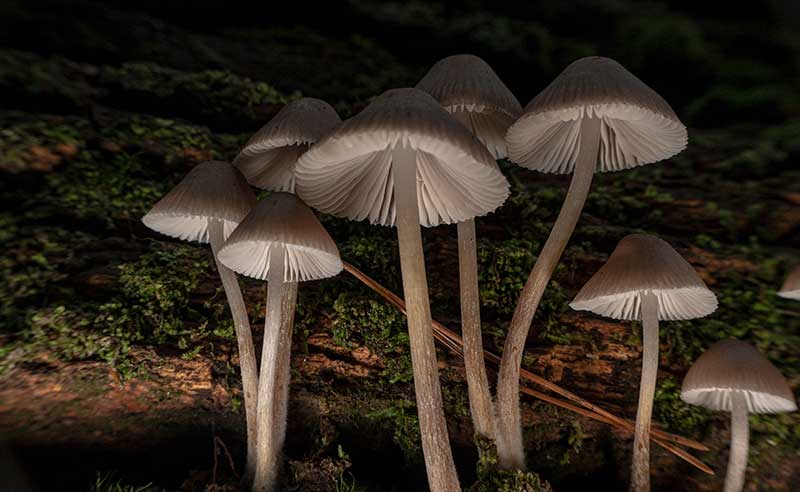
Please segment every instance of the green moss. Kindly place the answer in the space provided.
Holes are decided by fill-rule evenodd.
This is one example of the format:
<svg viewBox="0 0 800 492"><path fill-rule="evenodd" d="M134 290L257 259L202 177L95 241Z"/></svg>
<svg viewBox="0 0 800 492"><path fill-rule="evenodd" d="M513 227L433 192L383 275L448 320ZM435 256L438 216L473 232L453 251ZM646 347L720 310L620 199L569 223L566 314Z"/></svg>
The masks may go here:
<svg viewBox="0 0 800 492"><path fill-rule="evenodd" d="M547 481L543 480L535 472L526 472L519 470L495 470L495 471L479 478L478 481L469 488L469 492L552 492L552 489Z"/></svg>
<svg viewBox="0 0 800 492"><path fill-rule="evenodd" d="M680 399L681 386L673 377L661 377L655 393L654 402L654 419L670 431L682 435L693 435L707 423L711 414L703 408L687 404Z"/></svg>
<svg viewBox="0 0 800 492"><path fill-rule="evenodd" d="M334 340L342 346L364 345L381 358L384 365L383 381L389 384L402 383L410 383L413 379L405 317L395 308L382 301L368 298L356 297L347 293L339 295L333 305L336 316L332 329Z"/></svg>
<svg viewBox="0 0 800 492"><path fill-rule="evenodd" d="M119 67L101 67L99 77L99 83L129 93L148 95L155 99L168 101L167 104L179 104L187 111L196 111L199 117L225 117L233 111L253 119L256 115L256 108L263 105L281 105L287 103L287 98L268 84L237 76L228 71L207 70L198 72L185 72L147 62L126 63Z"/></svg>
<svg viewBox="0 0 800 492"><path fill-rule="evenodd" d="M78 148L86 146L81 134L86 130L86 124L82 121L53 118L32 119L28 118L22 121L14 122L4 122L3 127L0 131L0 170L12 173L31 170L45 171L60 164L70 153L77 152Z"/></svg>
<svg viewBox="0 0 800 492"><path fill-rule="evenodd" d="M516 306L516 301L523 287L536 258L533 252L538 250L538 246L525 239L513 239L499 243L493 242L483 239L478 239L478 266L479 284L482 310L485 310L487 319L497 316L504 318L510 318Z"/></svg>
<svg viewBox="0 0 800 492"><path fill-rule="evenodd" d="M378 420L384 422L391 422L394 428L393 435L393 441L402 451L408 464L421 464L423 460L421 446L419 424L415 405L411 401L403 400L399 400L395 405L381 409L373 411L367 414L367 418Z"/></svg>

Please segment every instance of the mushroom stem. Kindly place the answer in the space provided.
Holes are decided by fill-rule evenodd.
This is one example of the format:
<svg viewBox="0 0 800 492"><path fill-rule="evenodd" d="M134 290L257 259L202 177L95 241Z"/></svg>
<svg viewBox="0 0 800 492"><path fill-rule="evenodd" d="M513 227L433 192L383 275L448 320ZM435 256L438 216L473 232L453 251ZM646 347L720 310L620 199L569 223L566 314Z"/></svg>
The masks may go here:
<svg viewBox="0 0 800 492"><path fill-rule="evenodd" d="M747 400L744 392L734 390L731 394L732 401L731 424L731 442L729 458L725 483L724 492L741 492L743 489L748 458L749 438L749 430Z"/></svg>
<svg viewBox="0 0 800 492"><path fill-rule="evenodd" d="M648 292L643 295L642 302L643 348L643 355L637 415L635 424L633 457L632 461L630 491L635 492L649 492L650 488L649 456L650 446L650 429L654 395L656 385L659 357L658 308L658 298L654 293Z"/></svg>
<svg viewBox="0 0 800 492"><path fill-rule="evenodd" d="M495 440L495 413L486 370L482 340L478 278L475 225L474 218L457 224L459 258L461 314L464 360L470 408L475 432L479 435L492 440Z"/></svg>
<svg viewBox="0 0 800 492"><path fill-rule="evenodd" d="M238 344L239 360L242 381L247 435L247 454L245 472L243 477L246 483L250 481L255 473L256 459L256 437L258 377L257 363L249 318L239 283L235 273L220 262L217 256L224 242L224 223L219 220L210 220L208 227L209 239L215 261L232 315Z"/></svg>
<svg viewBox="0 0 800 492"><path fill-rule="evenodd" d="M542 296L563 251L574 229L589 191L596 165L600 141L601 119L587 114L580 122L579 150L573 177L563 205L551 232L528 278L518 301L504 346L497 387L497 423L498 463L501 468L524 469L524 452L519 403L519 381L522 358L530 326Z"/></svg>
<svg viewBox="0 0 800 492"><path fill-rule="evenodd" d="M289 379L291 338L297 287L296 282L284 282L284 247L274 244L269 257L268 286L265 327L261 362L260 381L258 393L257 428L257 466L252 488L253 492L271 492L275 490L278 475L280 470L281 452L285 437Z"/></svg>
<svg viewBox="0 0 800 492"><path fill-rule="evenodd" d="M430 309L421 235L417 193L417 175L416 152L402 144L393 150L392 163L397 230L404 293L407 304L407 318L412 364L422 446L426 467L430 492L461 492L449 442L439 380L436 354L431 326L432 321Z"/></svg>

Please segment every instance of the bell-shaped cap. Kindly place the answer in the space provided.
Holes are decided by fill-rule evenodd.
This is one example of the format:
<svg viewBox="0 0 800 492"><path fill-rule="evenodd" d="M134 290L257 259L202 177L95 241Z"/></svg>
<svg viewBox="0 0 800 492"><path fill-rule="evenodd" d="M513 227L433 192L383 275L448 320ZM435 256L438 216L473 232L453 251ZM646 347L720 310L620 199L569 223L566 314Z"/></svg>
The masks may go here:
<svg viewBox="0 0 800 492"><path fill-rule="evenodd" d="M800 300L800 264L791 270L784 282L782 287L777 294L781 297L796 300Z"/></svg>
<svg viewBox="0 0 800 492"><path fill-rule="evenodd" d="M507 157L505 134L508 128L516 119L522 109L518 100L487 63L476 55L461 54L447 57L437 62L420 81L415 87L430 94L449 112L471 130L474 135L486 146L496 159Z"/></svg>
<svg viewBox="0 0 800 492"><path fill-rule="evenodd" d="M234 161L234 165L240 169L251 185L268 190L294 192L295 181L294 168L299 157L315 142L341 122L339 116L329 104L321 100L312 98L301 98L286 105L265 125L255 134L250 139Z"/></svg>
<svg viewBox="0 0 800 492"><path fill-rule="evenodd" d="M692 267L666 242L654 236L634 234L622 239L606 262L585 284L570 305L573 309L590 311L603 316L624 320L640 320L643 294L651 292L658 298L658 319L663 320L683 320L704 317L716 310L718 303L715 295L707 287Z"/></svg>
<svg viewBox="0 0 800 492"><path fill-rule="evenodd" d="M339 273L343 267L336 244L308 206L293 194L276 192L261 200L243 220L230 236L218 256L220 261L229 268L246 276L267 280L269 274L270 256L276 249L283 250L284 281L305 281L332 277Z"/></svg>
<svg viewBox="0 0 800 492"><path fill-rule="evenodd" d="M601 57L588 57L575 60L547 87L528 104L519 119L510 127L506 137L510 159L527 168L548 173L571 173L574 169L579 149L580 119L588 117L602 117L601 139L597 164L597 171L616 171L664 160L682 151L687 146L687 131L666 101L616 61Z"/></svg>
<svg viewBox="0 0 800 492"><path fill-rule="evenodd" d="M685 402L714 410L731 411L732 407L731 393L740 392L745 394L749 413L770 413L789 412L797 410L795 398L784 377L760 352L750 344L738 340L730 339L716 342L697 359L684 378L681 397Z"/></svg>
<svg viewBox="0 0 800 492"><path fill-rule="evenodd" d="M218 161L208 161L197 165L166 195L142 218L142 222L149 228L166 235L184 240L208 243L208 223L212 220L219 220L224 222L224 237L228 237L240 222L256 203L256 197L242 174L230 163Z"/></svg>
<svg viewBox="0 0 800 492"><path fill-rule="evenodd" d="M508 184L488 150L462 125L428 94L416 89L405 88L386 91L360 113L344 122L300 157L296 168L297 192L308 204L323 212L355 220L369 220L372 224L395 225L395 207L392 164L392 150L400 146L414 149L416 156L417 192L420 224L427 226L460 222L491 212L501 205L508 195Z"/></svg>

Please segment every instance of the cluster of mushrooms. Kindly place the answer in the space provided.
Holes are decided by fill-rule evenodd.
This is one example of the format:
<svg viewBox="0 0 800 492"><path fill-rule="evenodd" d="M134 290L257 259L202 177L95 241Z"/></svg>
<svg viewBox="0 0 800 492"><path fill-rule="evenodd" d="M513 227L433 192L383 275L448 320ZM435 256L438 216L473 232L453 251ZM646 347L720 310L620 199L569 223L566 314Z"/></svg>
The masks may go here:
<svg viewBox="0 0 800 492"><path fill-rule="evenodd" d="M687 147L687 131L666 101L614 60L601 57L582 58L572 63L524 109L487 63L473 55L455 55L437 62L415 88L392 89L375 98L365 109L345 122L323 101L306 97L290 103L250 139L233 163L207 162L198 165L141 220L157 232L185 240L210 244L235 323L243 385L248 444L245 480L258 492L276 490L286 427L292 329L298 282L333 277L344 268L337 247L309 207L339 217L397 228L420 432L429 486L432 492L461 492L448 437L438 372L420 227L457 223L463 344L469 401L475 433L495 443L500 468L523 469L525 461L520 417L519 382L524 345L537 307L582 210L595 172L619 171L667 159ZM617 319L643 322L643 358L631 473L631 491L650 490L649 455L650 425L658 363L658 322L706 317L717 308L717 300L692 267L667 242L649 235L633 234L622 239L605 264L579 292L570 307ZM482 344L474 219L498 209L509 195L509 186L496 161L503 158L542 173L573 173L565 202L521 294L507 334L494 397L487 376ZM681 395L686 402L732 413L732 443L725 491L742 490L747 458L747 413L795 411L794 395L777 369L749 344L726 339L708 348L687 374ZM235 273L267 281L266 321L259 369L245 305ZM800 269L780 293L800 298ZM274 192L257 202L250 185Z"/></svg>

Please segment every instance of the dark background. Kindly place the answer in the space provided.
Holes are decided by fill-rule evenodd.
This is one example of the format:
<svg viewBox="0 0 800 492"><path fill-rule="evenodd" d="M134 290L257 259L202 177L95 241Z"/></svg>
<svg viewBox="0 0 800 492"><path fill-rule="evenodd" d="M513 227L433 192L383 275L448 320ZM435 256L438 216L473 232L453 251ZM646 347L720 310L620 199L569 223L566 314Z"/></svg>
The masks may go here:
<svg viewBox="0 0 800 492"><path fill-rule="evenodd" d="M678 400L680 381L693 360L713 341L732 336L756 344L798 389L800 382L800 308L774 295L789 267L800 262L800 5L796 2L651 1L404 2L40 1L2 1L0 7L0 432L8 446L0 459L45 490L115 490L114 485L154 483L150 490L224 490L236 481L223 454L213 476L214 435L225 441L238 465L243 451L238 372L229 318L207 248L170 241L141 226L140 217L198 161L233 158L242 144L286 102L301 95L326 99L345 119L386 89L414 85L437 59L459 52L483 56L524 105L575 58L597 54L615 58L664 97L689 129L689 149L669 161L620 174L598 175L580 222L534 322L525 366L622 416L634 417L640 361L638 327L571 312L566 304L626 233L645 232L662 236L693 264L720 299L720 310L708 319L664 324L655 421L668 430L704 441L713 451L697 455L717 470L717 477L707 477L658 449L653 452L654 490L719 491L727 456L727 417L692 408ZM339 490L404 491L424 488L403 317L343 274L336 279L301 286L298 307L286 476L287 490ZM514 193L500 211L478 221L485 344L499 352L517 295L558 211L569 178L542 175L502 162ZM630 440L600 424L528 398L524 410L529 466L558 490L626 490ZM753 417L748 491L800 490L800 422L796 415ZM393 231L322 217L345 258L396 292L400 291ZM456 330L458 326L457 275L454 227L424 231L434 316ZM464 487L476 480L475 455L465 404L461 361L441 350L448 423ZM258 346L263 319L263 283L244 280Z"/></svg>

